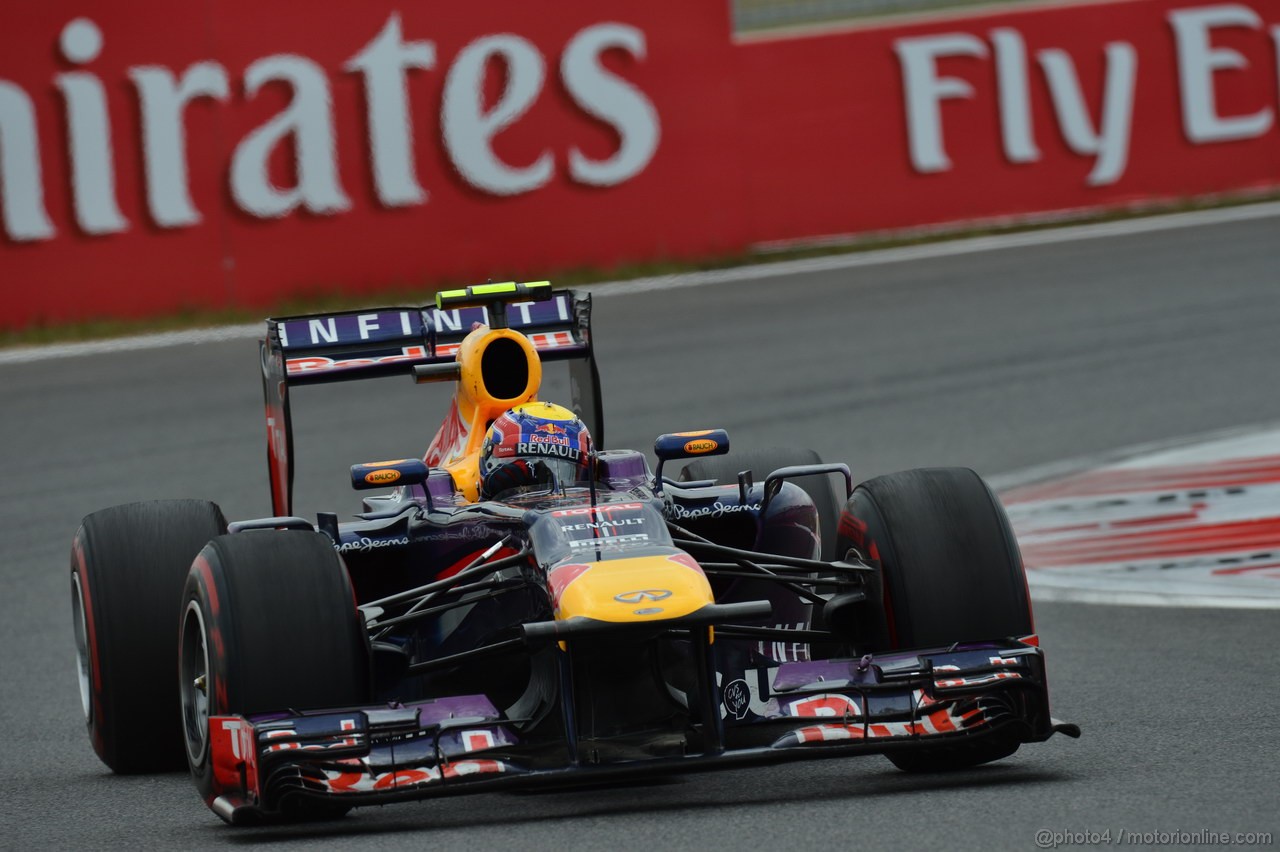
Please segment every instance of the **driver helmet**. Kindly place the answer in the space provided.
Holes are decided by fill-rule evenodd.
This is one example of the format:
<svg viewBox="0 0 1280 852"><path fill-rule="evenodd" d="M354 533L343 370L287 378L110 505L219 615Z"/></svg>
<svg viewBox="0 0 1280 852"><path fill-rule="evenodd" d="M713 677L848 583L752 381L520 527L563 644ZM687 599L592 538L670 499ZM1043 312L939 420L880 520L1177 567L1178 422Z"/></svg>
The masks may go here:
<svg viewBox="0 0 1280 852"><path fill-rule="evenodd" d="M586 425L568 408L549 402L529 402L514 407L493 421L486 434L480 451L480 497L487 500L511 489L536 485L563 486L590 478L589 460L592 444Z"/></svg>

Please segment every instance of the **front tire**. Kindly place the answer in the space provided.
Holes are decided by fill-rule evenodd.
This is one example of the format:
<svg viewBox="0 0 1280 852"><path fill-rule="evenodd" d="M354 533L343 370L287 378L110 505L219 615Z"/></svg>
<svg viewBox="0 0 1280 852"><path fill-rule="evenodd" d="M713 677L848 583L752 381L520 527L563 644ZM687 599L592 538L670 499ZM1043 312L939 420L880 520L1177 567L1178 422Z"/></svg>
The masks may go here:
<svg viewBox="0 0 1280 852"><path fill-rule="evenodd" d="M870 599L857 629L872 650L944 647L959 641L995 640L1030 635L1034 630L1024 568L1005 510L983 480L970 469L943 468L905 471L875 478L859 485L847 503L840 525L839 548L854 547L869 559L879 561L882 602ZM1016 737L996 735L975 741L888 755L900 769L916 772L944 771L965 768L1009 756L1019 747Z"/></svg>
<svg viewBox="0 0 1280 852"><path fill-rule="evenodd" d="M218 795L210 755L209 717L289 710L309 710L365 705L373 696L368 638L346 569L326 535L300 531L253 531L219 537L209 542L192 565L182 597L183 618L179 646L183 737L191 773L206 803ZM346 811L344 807L299 809L298 815L330 817Z"/></svg>
<svg viewBox="0 0 1280 852"><path fill-rule="evenodd" d="M71 593L81 695L88 731L96 753L107 766L119 774L158 772L182 768L184 752L176 695L177 650L174 642L184 581L194 557L209 540L225 532L226 522L218 506L207 501L177 500L133 503L102 510L85 517L74 538L71 559Z"/></svg>

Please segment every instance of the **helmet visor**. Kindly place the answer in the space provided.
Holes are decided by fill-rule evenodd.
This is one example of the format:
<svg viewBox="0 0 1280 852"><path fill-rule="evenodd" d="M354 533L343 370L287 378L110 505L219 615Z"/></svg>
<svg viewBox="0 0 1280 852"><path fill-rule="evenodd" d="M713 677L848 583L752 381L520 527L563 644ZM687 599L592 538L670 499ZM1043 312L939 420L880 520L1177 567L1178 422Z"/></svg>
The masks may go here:
<svg viewBox="0 0 1280 852"><path fill-rule="evenodd" d="M515 458L501 465L484 477L481 490L483 496L488 499L498 499L507 495L536 491L549 492L563 489L586 478L586 473L581 463L573 460L540 456L536 458Z"/></svg>

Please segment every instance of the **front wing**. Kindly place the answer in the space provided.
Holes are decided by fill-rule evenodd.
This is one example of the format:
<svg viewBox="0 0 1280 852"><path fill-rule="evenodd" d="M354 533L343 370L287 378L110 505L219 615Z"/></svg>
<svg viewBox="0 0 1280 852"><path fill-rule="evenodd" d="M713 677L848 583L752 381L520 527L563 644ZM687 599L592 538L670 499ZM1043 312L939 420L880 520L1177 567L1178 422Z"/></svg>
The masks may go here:
<svg viewBox="0 0 1280 852"><path fill-rule="evenodd" d="M1042 651L1022 640L996 643L970 643L934 651L872 655L856 660L785 663L767 670L753 689L749 676L719 675L721 735L702 739L725 745L672 754L671 749L614 761L575 760L576 748L552 749L520 741L518 721L505 719L484 696L457 696L407 704L328 711L210 718L210 737L215 793L208 805L225 821L238 824L278 814L299 798L339 805L359 806L494 789L536 786L558 780L584 782L603 777L639 776L864 753L949 746L1000 735L1016 742L1040 742L1059 732L1078 737L1078 727L1049 718Z"/></svg>

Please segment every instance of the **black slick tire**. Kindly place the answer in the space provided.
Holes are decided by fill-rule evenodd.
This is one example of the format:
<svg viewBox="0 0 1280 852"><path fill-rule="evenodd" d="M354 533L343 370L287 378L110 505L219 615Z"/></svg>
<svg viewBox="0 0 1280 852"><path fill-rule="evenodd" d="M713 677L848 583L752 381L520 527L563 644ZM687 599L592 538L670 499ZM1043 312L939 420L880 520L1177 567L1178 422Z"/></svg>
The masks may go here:
<svg viewBox="0 0 1280 852"><path fill-rule="evenodd" d="M986 484L974 471L952 467L903 471L869 480L856 488L840 518L838 548L854 547L880 564L881 606L873 598L863 613L861 637L872 650L937 648L959 641L982 641L1025 636L1035 632L1022 560L1004 509ZM990 737L969 743L889 754L889 760L906 771L941 771L964 768L1008 756L1019 747L1016 739Z"/></svg>
<svg viewBox="0 0 1280 852"><path fill-rule="evenodd" d="M209 717L287 710L313 710L369 704L373 692L368 638L345 567L326 535L303 531L252 531L218 537L207 545L193 563L181 598L183 613L179 649L182 689L182 728L189 768L206 804L217 794L210 752ZM284 804L293 816L333 818L349 808L300 801Z"/></svg>
<svg viewBox="0 0 1280 852"><path fill-rule="evenodd" d="M113 507L86 516L73 539L71 562L72 607L82 699L89 735L98 756L114 772L124 774L167 771L181 768L185 761L178 700L176 637L184 582L194 557L209 540L225 532L226 521L216 504L199 500L146 501Z"/></svg>

